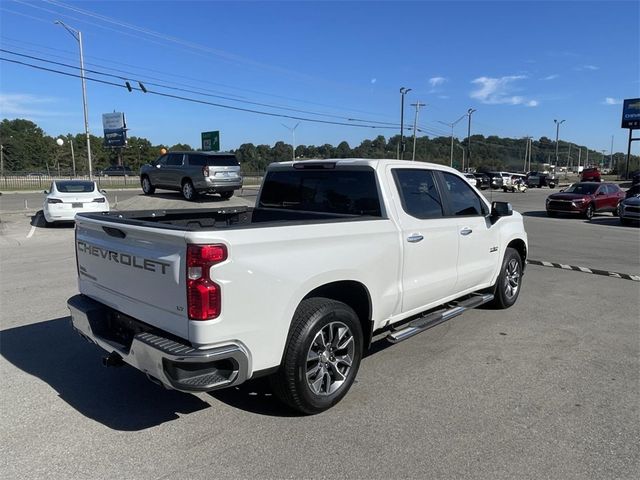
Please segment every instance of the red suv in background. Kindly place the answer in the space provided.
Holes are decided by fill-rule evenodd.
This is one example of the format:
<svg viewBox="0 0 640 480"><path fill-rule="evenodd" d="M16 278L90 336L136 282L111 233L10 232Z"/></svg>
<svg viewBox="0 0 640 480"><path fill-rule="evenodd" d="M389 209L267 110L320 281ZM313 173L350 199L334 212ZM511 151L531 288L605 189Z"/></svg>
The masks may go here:
<svg viewBox="0 0 640 480"><path fill-rule="evenodd" d="M548 216L553 217L559 213L574 214L579 214L588 219L592 218L595 212L611 212L614 216L618 216L620 204L625 198L625 192L621 190L617 184L611 183L579 182L574 184L558 193L555 193L549 196L546 201L546 209Z"/></svg>
<svg viewBox="0 0 640 480"><path fill-rule="evenodd" d="M582 171L581 176L581 182L602 182L600 171L595 167L592 168L587 168Z"/></svg>

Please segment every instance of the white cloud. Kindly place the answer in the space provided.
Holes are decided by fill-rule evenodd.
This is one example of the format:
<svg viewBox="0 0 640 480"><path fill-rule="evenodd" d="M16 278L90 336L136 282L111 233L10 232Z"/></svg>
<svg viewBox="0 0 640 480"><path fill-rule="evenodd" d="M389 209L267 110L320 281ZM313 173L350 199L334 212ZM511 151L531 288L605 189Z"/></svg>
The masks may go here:
<svg viewBox="0 0 640 480"><path fill-rule="evenodd" d="M576 67L575 70L580 71L594 71L599 70L599 67L594 65L588 64L586 65L584 65Z"/></svg>
<svg viewBox="0 0 640 480"><path fill-rule="evenodd" d="M551 80L557 79L560 76L557 74L552 74L542 78L542 80L550 81Z"/></svg>
<svg viewBox="0 0 640 480"><path fill-rule="evenodd" d="M372 85L376 83L377 82L377 78L372 78L370 82Z"/></svg>
<svg viewBox="0 0 640 480"><path fill-rule="evenodd" d="M438 87L439 86L445 83L447 79L443 77L437 76L429 79L428 81L432 88Z"/></svg>
<svg viewBox="0 0 640 480"><path fill-rule="evenodd" d="M12 116L15 117L39 117L63 115L66 114L56 111L46 109L46 105L58 102L58 99L51 97L38 96L30 94L14 93L0 93L0 114L4 117Z"/></svg>
<svg viewBox="0 0 640 480"><path fill-rule="evenodd" d="M514 95L511 93L515 90L514 83L527 77L523 75L513 75L498 78L486 77L481 77L474 79L471 83L478 85L478 89L470 93L470 97L476 99L485 104L498 104L519 105L524 104L531 107L539 105L536 100L531 100L519 95Z"/></svg>
<svg viewBox="0 0 640 480"><path fill-rule="evenodd" d="M622 100L611 97L606 97L604 101L602 103L606 105L620 105L623 103Z"/></svg>

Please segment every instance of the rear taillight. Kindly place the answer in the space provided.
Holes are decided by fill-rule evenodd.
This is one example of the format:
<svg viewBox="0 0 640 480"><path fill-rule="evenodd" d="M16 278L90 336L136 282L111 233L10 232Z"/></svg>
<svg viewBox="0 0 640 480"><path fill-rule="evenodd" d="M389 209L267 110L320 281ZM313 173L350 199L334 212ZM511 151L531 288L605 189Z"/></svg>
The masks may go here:
<svg viewBox="0 0 640 480"><path fill-rule="evenodd" d="M103 197L99 198L97 198L93 199L93 202L101 203L105 203L105 198Z"/></svg>
<svg viewBox="0 0 640 480"><path fill-rule="evenodd" d="M60 199L52 198L48 198L47 201L48 204L53 204L62 203L64 202Z"/></svg>
<svg viewBox="0 0 640 480"><path fill-rule="evenodd" d="M203 176L208 177L209 175L209 166L204 166L202 172L203 172Z"/></svg>
<svg viewBox="0 0 640 480"><path fill-rule="evenodd" d="M188 313L189 318L193 320L207 320L216 318L220 315L221 305L221 287L210 279L210 268L214 265L223 261L227 258L227 251L225 245L201 245L189 244L187 248L187 291Z"/></svg>

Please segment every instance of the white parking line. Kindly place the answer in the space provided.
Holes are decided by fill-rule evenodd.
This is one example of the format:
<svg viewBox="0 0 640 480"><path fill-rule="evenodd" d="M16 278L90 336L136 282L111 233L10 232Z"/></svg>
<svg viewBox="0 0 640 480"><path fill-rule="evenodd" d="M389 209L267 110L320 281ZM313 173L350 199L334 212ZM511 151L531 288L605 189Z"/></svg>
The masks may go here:
<svg viewBox="0 0 640 480"><path fill-rule="evenodd" d="M29 232L26 237L27 239L31 238L34 234L36 229L36 226L32 226Z"/></svg>

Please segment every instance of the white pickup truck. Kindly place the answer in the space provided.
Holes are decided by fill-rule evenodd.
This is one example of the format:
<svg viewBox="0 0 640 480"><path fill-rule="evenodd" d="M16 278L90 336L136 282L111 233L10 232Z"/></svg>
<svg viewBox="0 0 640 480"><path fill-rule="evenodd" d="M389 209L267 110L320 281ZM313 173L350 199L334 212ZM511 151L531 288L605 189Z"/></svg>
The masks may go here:
<svg viewBox="0 0 640 480"><path fill-rule="evenodd" d="M506 202L489 202L458 172L442 165L392 160L339 159L272 164L267 171L254 208L125 212L77 215L75 237L80 294L67 300L75 330L105 350L104 365L130 364L161 385L186 392L208 391L240 384L250 378L269 374L275 394L292 407L309 415L328 409L343 398L353 383L363 354L375 336L384 334L391 343L401 341L481 304L491 303L498 308L510 308L519 296L528 247L522 217Z"/></svg>

